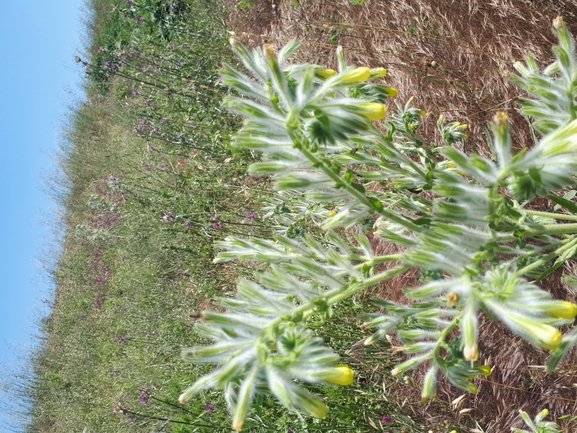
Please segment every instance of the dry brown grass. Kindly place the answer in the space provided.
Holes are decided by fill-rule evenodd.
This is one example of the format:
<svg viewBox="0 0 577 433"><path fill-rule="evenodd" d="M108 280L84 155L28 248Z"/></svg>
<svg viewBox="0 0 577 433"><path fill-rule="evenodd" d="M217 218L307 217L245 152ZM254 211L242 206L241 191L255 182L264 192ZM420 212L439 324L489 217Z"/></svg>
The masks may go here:
<svg viewBox="0 0 577 433"><path fill-rule="evenodd" d="M414 95L414 105L429 113L420 130L427 140L437 140L435 122L441 113L448 121L457 120L471 125L466 150L486 154L488 150L483 138L481 124L488 124L497 110L506 111L511 119L511 132L517 149L531 146L532 140L525 120L515 112L515 100L521 93L508 79L514 62L522 60L524 53L532 53L539 64L544 65L552 59L551 48L555 41L550 28L553 17L562 15L573 34L577 34L577 3L573 0L374 0L362 6L351 5L348 0L310 0L286 1L252 0L255 5L250 11L237 9L228 22L238 35L244 34L244 42L255 46L268 41L279 47L292 38L303 41L297 60L335 67L335 47L343 45L349 64L387 67L386 83L399 89L397 100L403 104ZM487 380L480 381L478 395L467 397L459 408L451 411L449 403L462 392L442 381L439 387L439 401L426 406L416 402L420 399L420 385L388 384L388 392L407 398L404 411L424 418L428 425L441 425L446 419L470 425L471 417L480 421L487 432L504 432L517 425L517 409L523 409L534 415L546 406L553 416L577 413L577 357L574 353L566 359L557 373L546 375L541 367L547 354L531 347L494 322L483 318L481 336L482 359L496 367ZM562 285L558 272L546 280L544 286L558 298L575 300L576 292ZM387 283L386 296L395 299L402 298L402 288L414 283L414 275L407 274ZM459 420L458 409L473 408L470 413ZM375 248L386 251L392 246L379 244ZM228 0L232 8L237 2Z"/></svg>

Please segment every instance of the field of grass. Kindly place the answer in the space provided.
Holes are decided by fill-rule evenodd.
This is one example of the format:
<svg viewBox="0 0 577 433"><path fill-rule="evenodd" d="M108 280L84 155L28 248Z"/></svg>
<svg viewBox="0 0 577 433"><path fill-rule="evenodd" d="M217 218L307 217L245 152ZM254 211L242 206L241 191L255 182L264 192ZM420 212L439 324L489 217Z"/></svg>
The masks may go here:
<svg viewBox="0 0 577 433"><path fill-rule="evenodd" d="M236 64L227 43L230 29L259 45L262 37L280 44L293 36L305 40L300 58L328 65L328 54L339 42L352 51L356 60L391 69L393 78L406 84L408 71L418 71L409 79L432 82L431 99L449 88L452 116L462 115L474 123L477 112L459 112L456 104L483 90L478 83L429 56L420 70L416 65L414 45L410 60L401 64L398 47L383 47L379 54L351 30L347 19L357 14L368 25L377 25L369 17L371 2L344 2L341 9L321 1L296 2L188 0L88 0L86 58L78 58L79 70L85 73L86 101L72 108L59 159L62 172L54 177L51 186L66 228L60 256L50 269L54 282L52 313L42 321L43 338L30 360L32 373L16 386L27 412L14 431L37 432L230 432L230 415L220 392L203 392L186 405L177 403L181 391L210 370L210 366L186 364L180 357L181 348L204 343L192 328L203 310L218 308L216 298L233 296L236 278L253 274L255 264L239 262L213 264L214 242L230 235L267 237L273 232L274 216L267 219L261 209L273 194L266 178L248 178L246 169L259 155L231 148L231 137L242 122L219 105L229 90L220 85L219 70L224 63ZM368 348L361 343L371 332L361 329L361 315L370 308L371 294L364 294L338 306L334 318L323 324L318 333L356 370L355 383L349 387L315 386L309 390L326 397L330 415L321 421L292 414L271 399L261 398L249 413L244 432L426 432L466 431L475 426L474 420L451 407L450 401L461 393L448 391L426 406L419 402L419 375L392 378L389 368L401 359L386 340ZM428 39L432 45L444 36L443 29L421 13L421 21L407 21L405 37ZM500 93L479 96L472 111L489 110L496 100L509 97ZM508 386L533 393L531 385L512 382ZM420 88L417 99L432 106L425 89ZM488 52L486 62L498 61ZM291 214L291 209L279 209L279 213ZM522 372L528 382L535 378ZM477 405L472 398L466 404Z"/></svg>

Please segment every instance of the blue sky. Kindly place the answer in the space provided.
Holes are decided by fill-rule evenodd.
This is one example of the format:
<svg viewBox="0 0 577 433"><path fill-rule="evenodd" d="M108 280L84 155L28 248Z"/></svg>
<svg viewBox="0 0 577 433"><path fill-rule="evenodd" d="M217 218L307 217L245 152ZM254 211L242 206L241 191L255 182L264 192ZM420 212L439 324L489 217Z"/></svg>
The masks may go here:
<svg viewBox="0 0 577 433"><path fill-rule="evenodd" d="M74 61L74 55L82 51L83 0L17 0L1 2L0 23L0 116L2 128L0 135L0 295L0 364L14 365L31 344L30 335L36 331L34 321L47 311L42 301L51 297L47 288L49 283L39 264L43 250L50 246L50 230L48 226L52 204L42 179L54 169L54 157L60 138L60 130L65 118L68 106L82 97L81 83L82 71Z"/></svg>

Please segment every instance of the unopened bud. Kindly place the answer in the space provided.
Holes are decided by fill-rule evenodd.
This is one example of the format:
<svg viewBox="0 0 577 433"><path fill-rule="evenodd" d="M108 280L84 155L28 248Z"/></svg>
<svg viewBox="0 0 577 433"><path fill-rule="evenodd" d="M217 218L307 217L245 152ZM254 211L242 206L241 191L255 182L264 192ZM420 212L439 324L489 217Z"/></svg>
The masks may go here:
<svg viewBox="0 0 577 433"><path fill-rule="evenodd" d="M266 58L273 58L275 54L274 51L274 46L271 44L266 44L264 45L263 46L263 53Z"/></svg>
<svg viewBox="0 0 577 433"><path fill-rule="evenodd" d="M459 297L457 293L453 292L452 292L447 295L447 305L450 307L454 306L454 304L458 301Z"/></svg>
<svg viewBox="0 0 577 433"><path fill-rule="evenodd" d="M367 67L358 67L353 70L344 76L342 80L343 83L353 83L365 81L369 78L371 74L371 70Z"/></svg>
<svg viewBox="0 0 577 433"><path fill-rule="evenodd" d="M546 308L547 312L555 317L559 318L568 319L574 319L577 315L577 305L573 303L566 301L557 301L552 305Z"/></svg>
<svg viewBox="0 0 577 433"><path fill-rule="evenodd" d="M465 346L463 353L465 360L470 361L477 361L479 356L479 352L477 344L472 346Z"/></svg>
<svg viewBox="0 0 577 433"><path fill-rule="evenodd" d="M507 123L508 117L506 113L501 111L500 111L496 113L493 120L497 127L499 127L503 126Z"/></svg>
<svg viewBox="0 0 577 433"><path fill-rule="evenodd" d="M556 29L560 29L563 25L563 20L562 16L557 16L553 21L553 27Z"/></svg>
<svg viewBox="0 0 577 433"><path fill-rule="evenodd" d="M492 368L488 365L481 365L475 368L481 373L479 374L486 376L490 375L492 371Z"/></svg>
<svg viewBox="0 0 577 433"><path fill-rule="evenodd" d="M371 102L364 102L357 105L363 110L358 113L371 120L380 120L384 118L386 113L386 108L384 104Z"/></svg>
<svg viewBox="0 0 577 433"><path fill-rule="evenodd" d="M388 71L384 68L380 67L376 68L371 69L371 73L370 77L373 78L378 78L386 76L387 72Z"/></svg>
<svg viewBox="0 0 577 433"><path fill-rule="evenodd" d="M230 37L229 40L230 45L233 47L237 46L240 42L238 37L234 35Z"/></svg>
<svg viewBox="0 0 577 433"><path fill-rule="evenodd" d="M344 364L340 364L335 367L338 372L336 375L324 378L325 381L336 384L346 386L352 384L354 375L353 371L348 365Z"/></svg>
<svg viewBox="0 0 577 433"><path fill-rule="evenodd" d="M322 68L316 70L316 74L317 74L324 78L328 78L336 74L338 72L334 70L329 68Z"/></svg>

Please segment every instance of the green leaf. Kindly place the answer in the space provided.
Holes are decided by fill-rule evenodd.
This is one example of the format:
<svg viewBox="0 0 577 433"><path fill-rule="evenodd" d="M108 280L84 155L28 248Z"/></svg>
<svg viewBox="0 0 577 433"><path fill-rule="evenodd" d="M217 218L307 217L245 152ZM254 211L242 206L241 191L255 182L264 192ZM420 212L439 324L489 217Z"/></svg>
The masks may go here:
<svg viewBox="0 0 577 433"><path fill-rule="evenodd" d="M567 199L567 194L565 197L561 197L551 194L547 196L550 200L556 203L563 208L567 210L568 210L574 214L577 214L577 204ZM574 190L572 196L576 195L575 194L575 191Z"/></svg>

